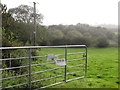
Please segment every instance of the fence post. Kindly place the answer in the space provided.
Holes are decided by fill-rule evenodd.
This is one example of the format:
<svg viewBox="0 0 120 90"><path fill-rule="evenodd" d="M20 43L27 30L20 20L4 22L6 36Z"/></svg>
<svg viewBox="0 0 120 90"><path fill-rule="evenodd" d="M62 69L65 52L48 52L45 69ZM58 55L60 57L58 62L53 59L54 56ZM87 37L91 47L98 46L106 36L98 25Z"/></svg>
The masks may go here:
<svg viewBox="0 0 120 90"><path fill-rule="evenodd" d="M65 62L66 62L64 75L64 80L66 83L66 78L67 66L67 45L65 48Z"/></svg>
<svg viewBox="0 0 120 90"><path fill-rule="evenodd" d="M29 51L29 86L30 90L31 90L31 52L32 52L30 48Z"/></svg>

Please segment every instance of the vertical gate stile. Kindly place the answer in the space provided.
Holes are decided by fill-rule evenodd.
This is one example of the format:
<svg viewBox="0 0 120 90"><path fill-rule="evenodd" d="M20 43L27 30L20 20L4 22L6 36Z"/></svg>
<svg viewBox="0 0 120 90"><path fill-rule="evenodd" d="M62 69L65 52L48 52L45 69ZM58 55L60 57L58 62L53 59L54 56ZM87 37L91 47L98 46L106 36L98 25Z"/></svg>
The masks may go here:
<svg viewBox="0 0 120 90"><path fill-rule="evenodd" d="M87 46L85 46L85 51L86 49L85 53L86 52L85 58L86 56L85 61L85 76L86 78L87 70Z"/></svg>
<svg viewBox="0 0 120 90"><path fill-rule="evenodd" d="M32 52L30 47L29 49L29 86L30 90L31 90L31 52Z"/></svg>
<svg viewBox="0 0 120 90"><path fill-rule="evenodd" d="M66 64L65 67L64 80L66 83L66 79L67 67L67 45L65 48L65 60Z"/></svg>

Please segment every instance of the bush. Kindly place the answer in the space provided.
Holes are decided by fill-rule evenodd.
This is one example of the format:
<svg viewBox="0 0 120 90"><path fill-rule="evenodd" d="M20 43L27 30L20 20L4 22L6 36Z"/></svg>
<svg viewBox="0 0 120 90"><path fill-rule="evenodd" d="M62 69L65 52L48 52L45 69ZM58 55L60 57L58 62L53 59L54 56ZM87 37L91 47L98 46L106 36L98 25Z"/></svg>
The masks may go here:
<svg viewBox="0 0 120 90"><path fill-rule="evenodd" d="M100 38L98 38L97 41L96 47L100 48L104 48L109 46L109 41L104 37Z"/></svg>
<svg viewBox="0 0 120 90"><path fill-rule="evenodd" d="M24 57L28 57L29 55L28 56L28 51L24 49L19 49L17 50L4 50L3 53L3 58L15 58ZM16 60L7 60L2 62L3 64L1 65L5 68L6 66L6 68L11 67L26 66L29 62L29 59L18 59L20 60L14 59ZM13 70L17 73L22 73L27 71L27 68L22 68L20 69L11 69Z"/></svg>

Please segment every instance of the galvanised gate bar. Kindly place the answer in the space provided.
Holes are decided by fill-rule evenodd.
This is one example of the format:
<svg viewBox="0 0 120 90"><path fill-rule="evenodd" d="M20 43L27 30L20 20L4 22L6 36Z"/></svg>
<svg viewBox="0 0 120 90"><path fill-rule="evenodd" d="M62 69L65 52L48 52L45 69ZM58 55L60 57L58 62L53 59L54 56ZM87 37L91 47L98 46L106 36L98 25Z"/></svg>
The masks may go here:
<svg viewBox="0 0 120 90"><path fill-rule="evenodd" d="M79 79L83 78L86 76L87 70L87 47L84 45L65 45L61 46L37 46L19 47L1 47L0 50L2 50L2 52L7 51L5 52L20 50L26 50L28 56L20 57L12 57L12 55L10 54L11 57L7 58L4 58L0 59L0 62L1 60L3 66L2 67L0 70L2 72L2 76L1 80L0 78L2 85L1 89L5 89L14 88L12 89L19 88L40 89L45 88L56 85ZM19 61L20 62L25 61L21 66L21 64L17 66L12 66L13 60L14 62L14 63ZM36 55L36 56L33 55L33 51L41 52L40 53L40 55ZM52 51L50 52L48 51L58 49L58 52L56 52L51 54ZM8 66L4 66L4 62L6 62L10 65ZM42 51L46 50L47 54L42 53ZM61 49L63 53L58 54ZM73 50L74 52L70 53L68 53L72 51ZM58 81L60 82L57 82L57 78L59 78ZM74 51L74 50L78 50L78 52ZM82 49L84 51L79 51ZM50 84L46 84L49 82L50 82ZM78 75L75 73L79 73ZM21 69L22 71L22 72L20 71ZM12 74L9 73L13 72L12 73ZM72 79L69 78L73 77L72 78ZM41 59L36 59L39 58ZM76 64L78 65L73 65ZM78 69L73 69L76 68ZM42 74L45 73L47 74ZM48 81L51 80L53 81ZM44 81L43 83L41 82ZM49 78L48 76L49 74ZM19 51L18 52L19 54ZM74 55L76 56L73 56ZM62 71L59 71L60 70ZM76 70L78 71L75 71ZM19 73L20 72L22 73ZM68 76L69 75L71 76Z"/></svg>

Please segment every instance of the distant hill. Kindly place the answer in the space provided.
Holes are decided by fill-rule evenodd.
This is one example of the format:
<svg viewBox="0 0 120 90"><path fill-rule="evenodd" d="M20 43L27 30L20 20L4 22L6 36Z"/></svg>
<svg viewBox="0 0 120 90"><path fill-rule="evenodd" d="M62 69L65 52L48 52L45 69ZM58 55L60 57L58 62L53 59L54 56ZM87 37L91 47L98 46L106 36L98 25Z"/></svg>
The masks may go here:
<svg viewBox="0 0 120 90"><path fill-rule="evenodd" d="M101 25L97 25L105 28L106 28L111 31L116 32L118 31L118 25L108 24L99 24Z"/></svg>
<svg viewBox="0 0 120 90"><path fill-rule="evenodd" d="M106 24L103 24L99 25L99 26L107 28L115 29L118 28L118 25Z"/></svg>

